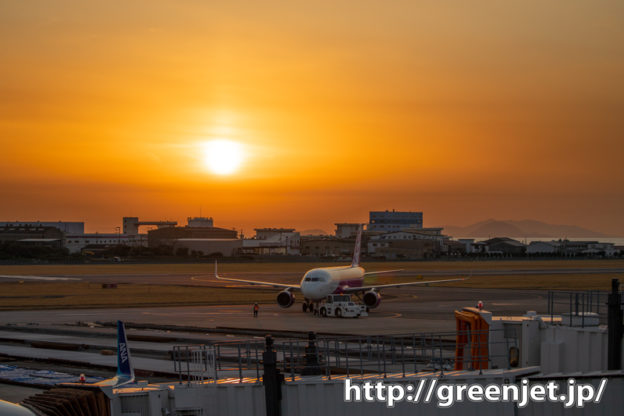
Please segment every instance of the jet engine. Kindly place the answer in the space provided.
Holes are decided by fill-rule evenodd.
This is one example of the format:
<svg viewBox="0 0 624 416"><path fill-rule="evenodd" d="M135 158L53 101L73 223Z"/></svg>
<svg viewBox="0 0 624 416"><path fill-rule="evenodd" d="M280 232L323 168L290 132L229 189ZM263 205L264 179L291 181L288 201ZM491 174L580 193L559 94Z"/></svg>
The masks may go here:
<svg viewBox="0 0 624 416"><path fill-rule="evenodd" d="M363 299L364 303L368 308L372 309L378 307L381 301L381 295L373 290L370 290L364 294Z"/></svg>
<svg viewBox="0 0 624 416"><path fill-rule="evenodd" d="M295 301L295 295L289 291L287 290L283 290L285 291L280 292L277 297L277 302L280 307L285 308L292 306Z"/></svg>

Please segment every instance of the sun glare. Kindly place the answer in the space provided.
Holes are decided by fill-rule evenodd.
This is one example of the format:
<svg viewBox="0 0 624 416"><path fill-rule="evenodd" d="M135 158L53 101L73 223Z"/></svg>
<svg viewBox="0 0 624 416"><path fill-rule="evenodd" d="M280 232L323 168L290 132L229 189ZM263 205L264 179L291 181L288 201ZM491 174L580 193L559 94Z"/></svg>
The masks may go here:
<svg viewBox="0 0 624 416"><path fill-rule="evenodd" d="M241 144L234 141L219 139L206 142L203 147L204 155L204 163L207 168L214 173L220 175L228 175L236 172L239 168L243 160L243 148Z"/></svg>

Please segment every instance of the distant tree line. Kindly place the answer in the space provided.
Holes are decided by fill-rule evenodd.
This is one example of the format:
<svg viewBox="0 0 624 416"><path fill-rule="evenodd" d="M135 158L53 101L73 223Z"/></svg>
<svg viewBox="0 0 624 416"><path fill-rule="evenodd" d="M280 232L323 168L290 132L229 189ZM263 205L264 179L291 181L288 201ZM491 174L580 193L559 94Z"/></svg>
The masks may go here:
<svg viewBox="0 0 624 416"><path fill-rule="evenodd" d="M69 258L69 253L66 248L62 248L46 246L25 245L12 241L0 242L0 260L38 259L47 260L63 260Z"/></svg>

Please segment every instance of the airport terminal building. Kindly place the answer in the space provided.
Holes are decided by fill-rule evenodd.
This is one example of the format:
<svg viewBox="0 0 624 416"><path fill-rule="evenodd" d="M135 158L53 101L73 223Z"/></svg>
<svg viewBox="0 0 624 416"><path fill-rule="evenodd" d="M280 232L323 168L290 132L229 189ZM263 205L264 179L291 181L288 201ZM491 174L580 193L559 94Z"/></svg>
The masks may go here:
<svg viewBox="0 0 624 416"><path fill-rule="evenodd" d="M42 246L54 248L63 248L64 233L55 227L33 224L23 224L3 223L8 225L0 226L0 243L6 243L21 246Z"/></svg>
<svg viewBox="0 0 624 416"><path fill-rule="evenodd" d="M53 227L66 234L84 234L84 222L76 222L58 221L54 222L46 221L43 222L39 221L14 221L10 222L0 222L0 227L23 227Z"/></svg>
<svg viewBox="0 0 624 416"><path fill-rule="evenodd" d="M167 227L148 231L148 247L157 247L163 245L173 245L177 240L184 239L237 239L238 235L237 231L218 227Z"/></svg>

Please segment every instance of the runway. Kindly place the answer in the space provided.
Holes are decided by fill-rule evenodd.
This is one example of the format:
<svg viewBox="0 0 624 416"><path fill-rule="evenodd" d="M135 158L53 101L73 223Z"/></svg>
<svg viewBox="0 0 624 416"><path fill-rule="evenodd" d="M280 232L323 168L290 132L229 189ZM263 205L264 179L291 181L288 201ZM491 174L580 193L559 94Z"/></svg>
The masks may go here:
<svg viewBox="0 0 624 416"><path fill-rule="evenodd" d="M259 318L253 319L251 305L235 306L144 307L111 309L72 309L17 311L0 311L0 324L41 325L60 325L78 322L113 321L118 319L130 322L170 325L183 325L207 328L225 327L270 330L314 331L362 335L454 330L454 310L467 306L475 306L479 300L485 302L485 307L497 315L524 314L528 309L546 313L546 292L529 290L446 288L436 287L410 287L385 290L379 308L372 310L369 316L357 319L343 319L319 318L302 312L300 302L285 310L274 304L261 305Z"/></svg>
<svg viewBox="0 0 624 416"><path fill-rule="evenodd" d="M385 290L379 308L372 310L369 316L356 319L321 318L302 312L300 301L285 310L274 304L261 304L258 318L252 318L252 305L224 306L153 307L105 309L67 309L0 312L0 353L13 358L1 359L22 367L58 369L77 376L82 373L107 377L114 373L115 357L100 354L101 349L113 349L115 338L115 327L88 327L96 322L111 323L122 319L128 326L129 343L137 369L152 381L165 377L171 378L175 373L168 354L174 345L217 343L236 341L260 341L266 333L289 338L289 333L278 335L278 331L296 331L304 334L309 331L325 334L368 336L447 332L452 339L455 328L454 311L467 306L475 306L480 299L494 315L522 315L528 310L546 313L546 291L497 289L473 289L446 287L408 287ZM136 329L132 324L149 324L194 327L194 331L162 329ZM236 368L221 370L222 376L237 377ZM0 383L0 398L12 397L13 391L7 391ZM64 345L80 345L81 351L68 350L53 343ZM179 280L168 275L167 279Z"/></svg>
<svg viewBox="0 0 624 416"><path fill-rule="evenodd" d="M383 290L381 306L370 311L369 316L356 319L321 318L302 312L300 296L291 308L282 309L275 303L261 304L258 319L252 317L252 305L190 306L160 307L156 306L95 309L61 309L0 311L0 353L13 357L21 366L62 368L71 374L105 375L114 371L115 357L99 354L104 349L112 349L115 338L114 327L98 327L97 323L113 324L118 319L127 323L129 336L144 335L149 339L129 339L130 348L136 352L137 368L146 374L171 375L173 370L168 354L174 345L196 344L258 339L267 334L288 338L294 331L302 335L310 331L325 335L350 335L362 337L380 335L417 334L447 332L452 339L455 328L454 310L475 306L479 300L495 315L523 315L529 310L545 314L547 310L547 291L540 290L410 286ZM70 278L98 284L103 283L251 288L247 285L216 280L209 269L206 273L164 273L75 275L37 275L30 272L27 277L0 276L0 281L13 282L20 280L64 281ZM452 276L490 276L560 274L614 274L624 272L621 268L530 268L488 269L483 267L471 270L408 270L392 273L388 278L397 281L410 281L442 279ZM229 272L224 264L222 275L246 279L298 284L304 272ZM81 351L64 350L63 345L81 345ZM139 329L135 326L154 324L155 329ZM149 337L170 337L170 340L150 341Z"/></svg>

